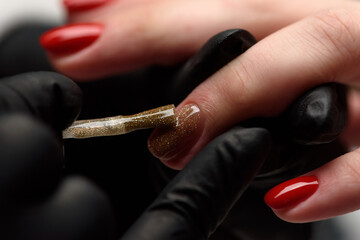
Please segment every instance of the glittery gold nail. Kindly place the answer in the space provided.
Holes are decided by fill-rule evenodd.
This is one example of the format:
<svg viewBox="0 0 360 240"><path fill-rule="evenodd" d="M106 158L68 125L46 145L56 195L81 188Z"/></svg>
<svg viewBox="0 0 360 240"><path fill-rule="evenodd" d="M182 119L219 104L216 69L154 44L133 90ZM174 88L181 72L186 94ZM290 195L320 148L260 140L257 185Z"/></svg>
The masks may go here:
<svg viewBox="0 0 360 240"><path fill-rule="evenodd" d="M162 158L166 155L171 152L178 147L185 139L191 135L198 129L200 120L200 109L196 105L191 104L183 106L176 114L177 118L177 124L175 128L171 129L157 129L150 137L148 141L148 147L150 151L155 157Z"/></svg>

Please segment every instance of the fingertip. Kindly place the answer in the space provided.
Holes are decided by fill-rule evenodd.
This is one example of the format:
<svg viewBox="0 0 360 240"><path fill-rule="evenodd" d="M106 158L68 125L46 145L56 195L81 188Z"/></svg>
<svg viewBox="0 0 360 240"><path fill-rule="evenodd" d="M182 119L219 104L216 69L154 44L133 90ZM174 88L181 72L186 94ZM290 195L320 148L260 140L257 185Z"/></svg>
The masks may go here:
<svg viewBox="0 0 360 240"><path fill-rule="evenodd" d="M117 74L131 71L149 64L156 60L156 56L150 55L152 43L147 40L147 31L143 30L145 23L128 14L125 16L111 16L104 21L76 23L70 24L53 29L43 34L40 38L40 45L47 51L49 60L55 69L61 73L77 81L86 81L97 80ZM119 24L125 21L132 23L119 28Z"/></svg>
<svg viewBox="0 0 360 240"><path fill-rule="evenodd" d="M151 153L162 161L165 165L178 170L183 168L190 160L192 156L189 151L197 142L201 135L203 128L203 120L201 116L201 111L197 105L191 104L187 104L176 109L175 113L177 118L177 126L173 129L155 129L148 139L148 148Z"/></svg>
<svg viewBox="0 0 360 240"><path fill-rule="evenodd" d="M12 111L17 111L28 113L30 108L30 114L40 119L51 126L56 130L60 131L73 122L78 115L80 111L82 103L82 92L78 85L68 78L60 74L53 72L31 72L29 73L17 75L3 79L3 81L7 86L11 86L10 91L16 94L8 105L7 108ZM16 96L20 101L14 101Z"/></svg>
<svg viewBox="0 0 360 240"><path fill-rule="evenodd" d="M302 176L287 181L280 184L274 187L267 192L264 198L265 203L270 207L275 210L280 209L285 209L292 208L309 198L317 190L319 185L318 180L315 176Z"/></svg>
<svg viewBox="0 0 360 240"><path fill-rule="evenodd" d="M70 24L54 28L46 32L41 36L39 40L40 44L46 51L50 53L55 57L59 57L76 53L86 48L92 44L101 36L104 29L104 25L97 23L79 23L75 24Z"/></svg>
<svg viewBox="0 0 360 240"><path fill-rule="evenodd" d="M265 201L278 217L286 221L296 223L302 223L323 220L345 214L351 212L360 208L360 198L358 197L360 192L360 182L358 172L360 168L357 151L346 154L337 158L315 170L308 173L304 176L292 179L275 187L276 190L270 190L270 195L265 197ZM281 200L276 206L276 196ZM317 181L310 182L312 177L316 177ZM308 181L302 181L305 177L311 179Z"/></svg>

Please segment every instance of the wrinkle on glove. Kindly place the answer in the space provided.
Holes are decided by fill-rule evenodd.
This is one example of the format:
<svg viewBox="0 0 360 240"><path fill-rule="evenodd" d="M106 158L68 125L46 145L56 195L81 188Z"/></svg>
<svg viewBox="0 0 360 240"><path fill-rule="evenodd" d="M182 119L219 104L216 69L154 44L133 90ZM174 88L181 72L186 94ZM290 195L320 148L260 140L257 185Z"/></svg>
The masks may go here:
<svg viewBox="0 0 360 240"><path fill-rule="evenodd" d="M270 149L270 135L265 129L255 128L251 129L235 128L220 136L207 145L167 186L139 219L135 223L122 240L146 240L155 239L160 240L170 239L174 240L187 239L207 239L221 223L229 211L246 189L260 168Z"/></svg>

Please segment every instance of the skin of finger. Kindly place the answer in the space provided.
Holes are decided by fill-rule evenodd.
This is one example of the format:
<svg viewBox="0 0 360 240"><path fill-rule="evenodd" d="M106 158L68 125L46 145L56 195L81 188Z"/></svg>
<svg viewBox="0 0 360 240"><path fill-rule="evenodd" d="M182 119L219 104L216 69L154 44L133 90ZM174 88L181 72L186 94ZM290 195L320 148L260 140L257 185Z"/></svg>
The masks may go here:
<svg viewBox="0 0 360 240"><path fill-rule="evenodd" d="M238 11L245 8L255 13L267 13L267 18L271 19L272 22L278 21L280 25L286 26L280 22L286 21L289 24L317 11L330 7L342 6L348 2L352 2L353 1L326 0L322 0L314 2L309 0L301 1L293 1L291 2L283 0L278 0L268 1L264 0L256 1L250 1L244 0L240 1L236 0L221 1L228 6L235 7ZM147 8L152 5L156 7L164 4L169 4L169 0L110 0L107 4L87 11L71 13L68 13L68 22L73 23L78 22L97 21L104 17L114 14L121 14L123 10L127 10L130 8ZM265 33L263 35L264 37L275 30L270 28L261 26L257 26L257 29L261 28L261 31ZM191 1L194 7L201 6L205 6L203 1ZM181 0L173 0L172 3L179 7L185 2ZM202 8L196 8L196 11L202 10ZM286 19L284 16L286 13ZM281 27L275 27L278 29Z"/></svg>
<svg viewBox="0 0 360 240"><path fill-rule="evenodd" d="M341 139L345 146L346 146L350 149L357 148L360 144L360 125L358 124L360 121L360 94L359 89L351 88L348 92L348 121L343 133L342 132Z"/></svg>
<svg viewBox="0 0 360 240"><path fill-rule="evenodd" d="M360 192L360 163L359 158L360 148L354 151L339 157L317 169L306 174L306 175L318 177L319 187L315 193L303 202L290 209L274 210L275 214L282 219L289 222L299 223L316 221L325 219L351 212L360 209L360 200L359 196Z"/></svg>
<svg viewBox="0 0 360 240"><path fill-rule="evenodd" d="M226 129L244 120L257 116L268 117L275 116L285 109L296 97L309 88L327 82L351 83L357 79L360 73L357 67L360 61L360 41L353 37L360 34L360 29L357 23L360 18L359 12L340 9L333 9L305 19L279 31L259 42L242 55L237 58L200 85L179 106L190 103L198 105L205 121L201 137L185 156L179 159L173 159L164 163L171 167L175 165L179 168L179 164L184 166L206 143Z"/></svg>
<svg viewBox="0 0 360 240"><path fill-rule="evenodd" d="M100 20L109 15L118 14L122 14L122 11L127 11L131 8L142 6L142 7L147 4L154 4L160 0L109 0L106 4L99 6L95 8L84 11L72 12L67 12L67 21L70 23L74 23L94 21L96 22Z"/></svg>
<svg viewBox="0 0 360 240"><path fill-rule="evenodd" d="M189 1L161 1L149 2L113 12L99 12L97 17L81 18L82 21L103 23L105 27L102 36L92 45L78 53L61 57L50 55L50 59L56 69L66 75L78 80L89 79L95 79L136 69L151 64L160 64L165 65L175 63L183 60L195 53L211 36L226 29L241 28L249 30L256 38L260 39L273 32L303 17L330 6L340 4L339 1L320 1L316 4L306 4L302 1L296 1L289 5L279 0L269 3L265 1L237 1L233 0L221 1L217 0L209 2L205 0ZM275 7L279 4L285 4L280 8ZM349 3L347 1L341 4Z"/></svg>

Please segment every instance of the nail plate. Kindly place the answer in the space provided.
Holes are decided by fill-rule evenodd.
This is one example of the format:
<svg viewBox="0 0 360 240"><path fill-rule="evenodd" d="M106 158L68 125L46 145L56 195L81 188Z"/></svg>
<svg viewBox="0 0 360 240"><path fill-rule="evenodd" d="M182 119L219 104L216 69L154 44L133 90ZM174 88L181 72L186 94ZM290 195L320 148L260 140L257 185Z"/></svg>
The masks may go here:
<svg viewBox="0 0 360 240"><path fill-rule="evenodd" d="M284 209L293 207L304 201L310 197L318 188L319 183L317 178L313 176L302 176L287 181L280 184L268 191L264 198L266 204L270 207L274 209Z"/></svg>
<svg viewBox="0 0 360 240"><path fill-rule="evenodd" d="M196 140L199 133L201 118L200 110L197 105L190 104L186 105L180 109L176 110L177 122L177 126L173 129L157 129L153 132L149 138L148 143L148 148L153 155L158 158L162 160L169 160L177 156L182 152L189 148Z"/></svg>
<svg viewBox="0 0 360 240"><path fill-rule="evenodd" d="M102 33L103 29L103 25L99 24L91 23L83 24L71 24L56 28L52 29L45 33L40 37L40 43L43 48L51 53L61 55L74 53L79 51L87 47L97 40Z"/></svg>
<svg viewBox="0 0 360 240"><path fill-rule="evenodd" d="M90 10L98 7L103 5L107 3L112 0L63 0L63 3L66 8L69 12L78 12Z"/></svg>

